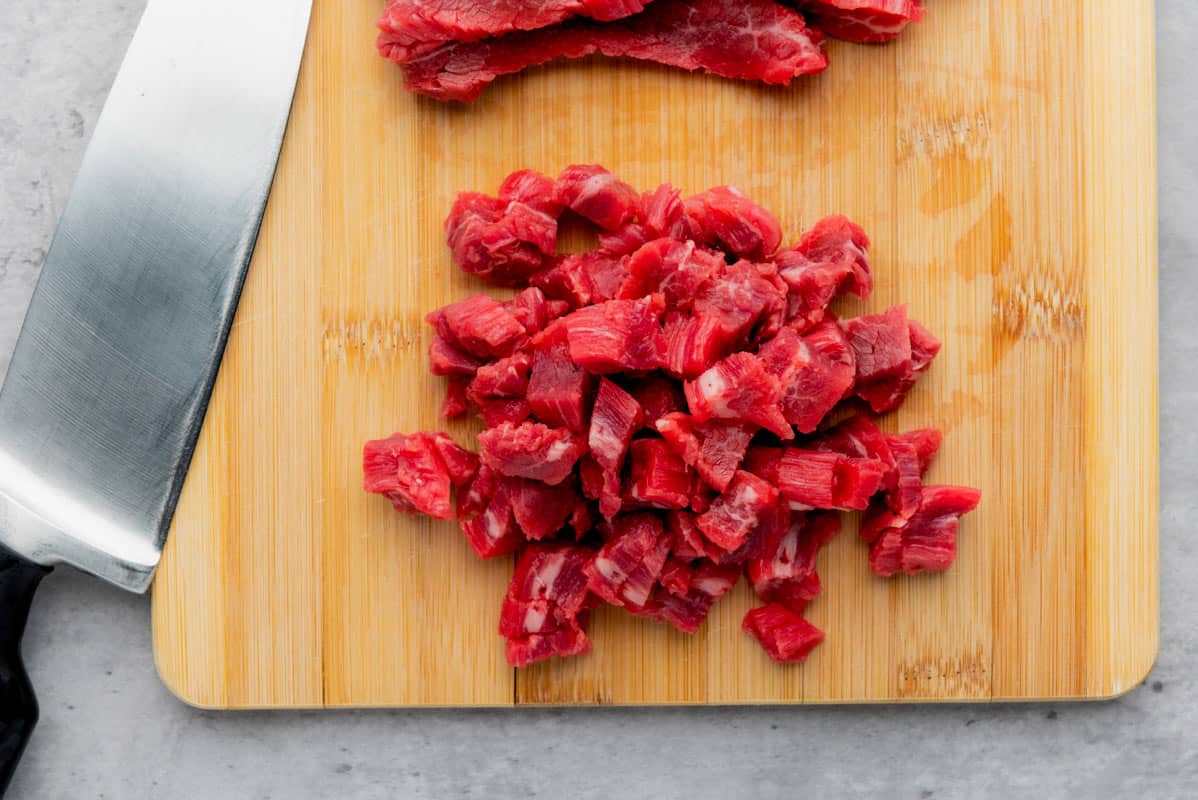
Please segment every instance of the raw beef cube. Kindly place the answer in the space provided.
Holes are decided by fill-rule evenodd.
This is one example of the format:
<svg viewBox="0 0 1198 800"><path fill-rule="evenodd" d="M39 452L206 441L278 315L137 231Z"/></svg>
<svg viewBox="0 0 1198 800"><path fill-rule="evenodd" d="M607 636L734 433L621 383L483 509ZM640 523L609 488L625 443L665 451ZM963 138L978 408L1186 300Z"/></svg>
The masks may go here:
<svg viewBox="0 0 1198 800"><path fill-rule="evenodd" d="M791 328L782 329L777 336L762 346L758 354L767 371L776 376L782 385L781 408L786 420L802 433L813 433L824 418L846 395L853 385L855 372L854 356L841 329L833 322L824 322L801 336Z"/></svg>
<svg viewBox="0 0 1198 800"><path fill-rule="evenodd" d="M808 15L812 25L834 38L863 43L880 43L889 41L897 37L908 24L922 19L925 12L920 0L797 0L796 5Z"/></svg>
<svg viewBox="0 0 1198 800"><path fill-rule="evenodd" d="M628 258L627 265L628 274L616 295L619 299L635 299L658 292L664 295L669 309L688 310L702 285L724 270L725 262L720 255L696 246L694 242L663 238L649 242L641 247Z"/></svg>
<svg viewBox="0 0 1198 800"><path fill-rule="evenodd" d="M366 442L363 452L364 491L385 495L398 510L421 513L440 519L450 519L453 515L450 499L450 483L470 480L464 474L470 467L470 454L458 447L444 434L418 433L408 435L397 433L386 439ZM445 461L443 453L453 460L452 471Z"/></svg>
<svg viewBox="0 0 1198 800"><path fill-rule="evenodd" d="M824 633L803 618L779 604L772 603L750 610L744 618L743 629L757 640L770 657L777 663L804 662L811 651L823 641Z"/></svg>
<svg viewBox="0 0 1198 800"><path fill-rule="evenodd" d="M562 322L566 326L570 356L575 363L594 374L603 374L625 371L644 371L656 369L664 363L665 343L658 323L664 302L659 295L639 300L612 300L601 304L580 309L563 318Z"/></svg>
<svg viewBox="0 0 1198 800"><path fill-rule="evenodd" d="M767 372L759 359L751 353L739 352L724 359L692 381L687 381L684 388L690 412L697 421L712 419L727 419L753 424L766 429L783 439L794 439L794 432L783 416L778 404L781 394L781 386L777 378Z"/></svg>
<svg viewBox="0 0 1198 800"><path fill-rule="evenodd" d="M445 466L451 482L455 487L460 487L472 481L480 466L480 460L477 454L460 446L444 433L431 434L433 443L438 455Z"/></svg>
<svg viewBox="0 0 1198 800"><path fill-rule="evenodd" d="M428 315L428 320L447 341L473 355L483 357L502 357L511 353L527 337L524 327L502 303L486 295L480 294L446 306Z"/></svg>
<svg viewBox="0 0 1198 800"><path fill-rule="evenodd" d="M520 30L532 30L556 24L576 16L588 17L602 21L609 21L640 12L648 0L504 0L499 2L465 3L442 0L390 0L377 24L380 30L377 45L381 53L390 60L402 63L418 58L442 43L452 41L471 42ZM535 172L525 171L516 175L528 175L547 180Z"/></svg>
<svg viewBox="0 0 1198 800"><path fill-rule="evenodd" d="M940 448L944 435L937 429L918 429L890 437L903 440L912 445L915 449L919 465L921 476L926 473Z"/></svg>
<svg viewBox="0 0 1198 800"><path fill-rule="evenodd" d="M750 555L746 569L755 592L763 601L780 603L795 613L801 613L807 603L818 595L820 586L816 570L816 559L820 549L841 530L840 515L828 513L806 515L797 514L782 516L781 521L785 523L766 526L759 539L757 552Z"/></svg>
<svg viewBox="0 0 1198 800"><path fill-rule="evenodd" d="M752 425L716 420L697 422L687 414L671 413L659 420L656 427L670 447L711 486L721 492L726 490L746 453L754 432Z"/></svg>
<svg viewBox="0 0 1198 800"><path fill-rule="evenodd" d="M802 15L771 0L655 0L645 10L626 19L606 23L576 20L532 31L511 33L474 42L450 42L439 46L404 65L404 82L407 89L442 100L473 101L495 78L560 58L580 58L594 54L654 61L689 70L700 69L726 77L787 85L794 76L822 71L829 63L822 47L823 36L805 25ZM403 62L404 52L383 47L382 54Z"/></svg>
<svg viewBox="0 0 1198 800"><path fill-rule="evenodd" d="M629 473L625 495L634 506L670 509L679 509L688 506L692 484L692 478L685 464L666 443L659 439L641 439L631 442L629 461Z"/></svg>
<svg viewBox="0 0 1198 800"><path fill-rule="evenodd" d="M766 326L765 320L773 318L779 320L783 317L787 302L785 290L772 282L751 263L743 262L728 268L722 277L709 281L700 289L693 306L694 315L709 324L714 324L720 333L723 348L735 348L749 341Z"/></svg>
<svg viewBox="0 0 1198 800"><path fill-rule="evenodd" d="M589 403L594 379L571 359L564 324L558 323L548 329L534 341L531 369L526 396L533 412L542 422L580 432L585 429Z"/></svg>
<svg viewBox="0 0 1198 800"><path fill-rule="evenodd" d="M853 293L865 300L872 291L872 279L867 253L870 243L863 230L843 216L832 216L819 221L814 228L803 235L798 245L791 249L781 251L774 259L780 274L789 287L787 318L801 330L825 320L827 306L842 293Z"/></svg>
<svg viewBox="0 0 1198 800"><path fill-rule="evenodd" d="M613 299L626 277L627 271L624 260L600 251L593 252L569 254L559 258L549 266L533 275L530 280L533 285L542 289L548 297L568 302L572 309Z"/></svg>
<svg viewBox="0 0 1198 800"><path fill-rule="evenodd" d="M755 475L776 487L779 483L779 472L784 449L780 447L774 447L762 445L754 445L749 448L740 468Z"/></svg>
<svg viewBox="0 0 1198 800"><path fill-rule="evenodd" d="M614 231L602 231L598 232L599 250L604 253L613 256L626 256L636 251L652 238L641 223L631 222Z"/></svg>
<svg viewBox="0 0 1198 800"><path fill-rule="evenodd" d="M617 517L612 524L612 535L586 567L589 590L610 604L633 610L643 608L649 599L653 588L666 560L672 539L665 531L659 518L651 513L634 513Z"/></svg>
<svg viewBox="0 0 1198 800"><path fill-rule="evenodd" d="M534 170L526 169L514 172L507 176L501 184L497 194L499 199L508 203L522 203L556 219L565 209L555 196L555 182L547 176Z"/></svg>
<svg viewBox="0 0 1198 800"><path fill-rule="evenodd" d="M582 437L566 429L552 428L538 423L527 422L520 424L505 423L478 434L482 462L501 474L538 480L553 486L560 483L570 475L576 462L586 451L586 443Z"/></svg>
<svg viewBox="0 0 1198 800"><path fill-rule="evenodd" d="M464 376L472 376L485 361L460 349L440 335L435 333L429 347L430 370L434 375L451 376L459 375Z"/></svg>
<svg viewBox="0 0 1198 800"><path fill-rule="evenodd" d="M911 370L912 358L911 340L905 306L896 306L881 314L845 320L840 323L845 332L856 358L856 378L862 385L888 378L902 378L908 376Z"/></svg>
<svg viewBox="0 0 1198 800"><path fill-rule="evenodd" d="M505 423L517 424L527 420L531 415L532 411L531 406L525 398L475 398L474 399L486 427L495 427Z"/></svg>
<svg viewBox="0 0 1198 800"><path fill-rule="evenodd" d="M451 375L448 380L445 395L441 405L440 416L445 419L454 419L465 415L469 408L469 403L467 395L468 379L460 375Z"/></svg>
<svg viewBox="0 0 1198 800"><path fill-rule="evenodd" d="M774 215L759 206L734 187L719 186L684 200L685 223L693 240L700 244L716 247L741 258L760 260L776 251L782 239L780 223Z"/></svg>
<svg viewBox="0 0 1198 800"><path fill-rule="evenodd" d="M680 510L674 510L667 514L667 528L672 538L671 554L676 558L688 561L707 557L707 546L696 524L696 515L690 511Z"/></svg>
<svg viewBox="0 0 1198 800"><path fill-rule="evenodd" d="M890 467L895 462L888 443L888 437L880 431L871 419L866 414L857 414L842 421L832 428L822 433L811 445L814 449L841 454L853 458L871 458L881 460Z"/></svg>
<svg viewBox="0 0 1198 800"><path fill-rule="evenodd" d="M657 237L668 237L680 239L686 231L680 224L684 218L685 210L680 193L675 187L666 183L649 192L643 193L641 201L641 221L646 231Z"/></svg>
<svg viewBox="0 0 1198 800"><path fill-rule="evenodd" d="M656 430L655 423L666 415L685 409L685 396L679 384L659 373L652 373L644 377L628 383L628 390L642 408L644 427Z"/></svg>
<svg viewBox="0 0 1198 800"><path fill-rule="evenodd" d="M616 230L634 217L639 207L640 197L636 190L599 165L572 165L563 170L556 182L556 198L561 204L606 230Z"/></svg>
<svg viewBox="0 0 1198 800"><path fill-rule="evenodd" d="M622 508L621 491L621 472L632 436L642 426L643 420L641 407L632 396L605 378L601 380L592 415L588 439L591 459L602 469L602 489L599 497L601 514L610 520Z"/></svg>
<svg viewBox="0 0 1198 800"><path fill-rule="evenodd" d="M783 455L779 468L779 488L783 496L798 510L815 509L861 510L867 507L871 496L879 491L888 469L884 463L875 459L849 458L839 454L795 449L789 449Z"/></svg>
<svg viewBox="0 0 1198 800"><path fill-rule="evenodd" d="M685 592L678 591L679 587L672 591L664 585L656 589L644 612L648 616L669 624L685 633L695 633L709 614L711 607L735 585L740 573L738 565L724 566L706 562L691 570L690 582Z"/></svg>
<svg viewBox="0 0 1198 800"><path fill-rule="evenodd" d="M940 348L940 342L918 323L912 320L908 324L912 355L910 368L902 375L885 378L872 382L858 384L855 391L857 395L867 402L875 412L880 413L897 408L922 374L926 372Z"/></svg>
<svg viewBox="0 0 1198 800"><path fill-rule="evenodd" d="M669 593L677 595L685 595L689 589L694 576L694 571L686 560L668 559L658 578L659 585Z"/></svg>
<svg viewBox="0 0 1198 800"><path fill-rule="evenodd" d="M559 301L549 302L541 288L533 286L525 289L503 305L524 328L527 335L532 336L546 328L550 321L568 310L568 305Z"/></svg>
<svg viewBox="0 0 1198 800"><path fill-rule="evenodd" d="M896 436L887 436L887 441L894 460L894 464L887 481L886 501L889 507L901 518L908 519L915 513L921 503L922 476L918 452L911 442Z"/></svg>
<svg viewBox="0 0 1198 800"><path fill-rule="evenodd" d="M518 606L536 601L547 603L555 614L559 622L575 618L583 610L587 593L587 579L585 568L593 554L586 547L555 543L539 543L525 547L519 558L504 600L505 613L501 614L504 635L543 632L549 628L544 621L536 620L529 624L512 624L518 617L505 611L508 606ZM553 626L554 620L550 619L548 625Z"/></svg>
<svg viewBox="0 0 1198 800"><path fill-rule="evenodd" d="M727 490L717 498L710 509L696 520L697 525L707 540L730 553L740 548L761 522L763 517L777 504L778 490L758 477L743 471L738 471Z"/></svg>
<svg viewBox="0 0 1198 800"><path fill-rule="evenodd" d="M591 643L582 629L576 625L562 628L548 634L535 634L507 639L505 652L508 663L514 667L523 667L556 656L562 657L585 654L591 651Z"/></svg>
<svg viewBox="0 0 1198 800"><path fill-rule="evenodd" d="M888 577L900 572L913 574L924 571L944 571L954 562L956 553L956 538L960 517L977 507L981 493L976 489L951 486L928 486L922 488L919 508L909 520L903 521L887 510L873 508L862 523L862 535L871 539L870 565L875 574Z"/></svg>
<svg viewBox="0 0 1198 800"><path fill-rule="evenodd" d="M517 398L525 396L528 386L531 357L527 352L519 352L498 360L479 368L468 388L468 397L472 402L479 404L486 399L497 398Z"/></svg>
<svg viewBox="0 0 1198 800"><path fill-rule="evenodd" d="M456 513L459 520L469 519L481 513L485 510L497 491L500 476L488 467L481 464L474 477L456 497Z"/></svg>
<svg viewBox="0 0 1198 800"><path fill-rule="evenodd" d="M728 337L719 320L713 317L699 318L676 312L668 312L665 318L663 329L665 344L664 366L669 373L681 377L695 377L709 368L727 352Z"/></svg>
<svg viewBox="0 0 1198 800"><path fill-rule="evenodd" d="M555 486L550 486L540 482L518 478L504 478L509 493L515 521L526 538L533 541L547 538L556 534L564 527L580 501L576 481L571 478Z"/></svg>
<svg viewBox="0 0 1198 800"><path fill-rule="evenodd" d="M459 194L444 225L454 262L466 272L499 285L517 285L543 267L546 256L553 253L556 246L557 217L520 202L508 202L481 194L467 192Z"/></svg>
<svg viewBox="0 0 1198 800"><path fill-rule="evenodd" d="M487 559L514 553L526 540L515 524L509 488L506 484L480 471L470 490L471 496L459 511L459 525L471 546L480 558ZM473 512L481 504L482 512ZM469 509L469 515L462 514Z"/></svg>

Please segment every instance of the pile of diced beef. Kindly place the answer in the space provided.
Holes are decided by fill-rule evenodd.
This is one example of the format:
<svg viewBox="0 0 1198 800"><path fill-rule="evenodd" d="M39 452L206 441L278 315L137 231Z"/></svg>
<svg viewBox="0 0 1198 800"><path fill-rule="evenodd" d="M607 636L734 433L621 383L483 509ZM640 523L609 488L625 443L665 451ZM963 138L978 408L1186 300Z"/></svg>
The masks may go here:
<svg viewBox="0 0 1198 800"><path fill-rule="evenodd" d="M460 194L445 224L457 266L496 285L519 290L509 301L478 294L432 312L431 370L448 380L442 415L452 419L476 410L485 423L476 455L441 433L397 434L364 447L365 488L387 496L397 508L457 521L480 558L517 555L515 574L502 605L499 624L513 666L588 651L587 612L603 602L693 633L744 572L763 605L749 612L743 625L777 662L802 661L824 635L801 615L822 588L816 569L818 551L841 530L840 511L863 511L860 534L869 544L869 566L878 576L945 570L955 560L958 519L980 501L976 489L924 485L923 478L942 442L938 430L883 434L872 415L897 408L942 346L902 305L878 314L838 320L828 306L844 292L866 299L872 287L865 232L844 217L823 218L792 247L783 247L779 220L734 188L718 187L685 199L668 184L643 195L600 166L570 166L555 180L529 170L512 174L495 195ZM567 213L596 227L601 245L593 252L558 254L558 220Z"/></svg>
<svg viewBox="0 0 1198 800"><path fill-rule="evenodd" d="M553 60L594 55L652 61L688 70L704 70L724 77L787 85L793 77L822 71L829 63L823 48L824 35L860 42L883 42L895 38L908 23L923 18L922 0L787 0L787 4L766 0L482 0L468 4L457 0L390 0L379 23L378 49L385 57L403 66L407 89L443 100L473 101L496 78Z"/></svg>

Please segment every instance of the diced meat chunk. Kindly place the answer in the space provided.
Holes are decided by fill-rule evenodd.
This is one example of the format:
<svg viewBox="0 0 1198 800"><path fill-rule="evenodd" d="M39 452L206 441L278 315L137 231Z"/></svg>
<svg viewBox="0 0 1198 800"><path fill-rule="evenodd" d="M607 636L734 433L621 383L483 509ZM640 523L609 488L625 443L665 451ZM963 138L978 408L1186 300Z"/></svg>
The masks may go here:
<svg viewBox="0 0 1198 800"><path fill-rule="evenodd" d="M633 218L639 209L640 197L637 191L604 168L597 165L572 165L563 170L556 182L556 199L563 205L602 228L609 230L616 230Z"/></svg>
<svg viewBox="0 0 1198 800"><path fill-rule="evenodd" d="M738 257L759 260L773 253L779 246L782 236L780 224L775 216L755 203L734 187L718 186L684 200L684 218L691 238L698 243L718 248Z"/></svg>
<svg viewBox="0 0 1198 800"><path fill-rule="evenodd" d="M512 499L508 485L483 466L458 506L459 526L471 546L479 557L485 559L508 555L515 552L526 540L515 523L512 506Z"/></svg>
<svg viewBox="0 0 1198 800"><path fill-rule="evenodd" d="M814 432L824 418L851 390L855 374L854 356L841 329L834 322L824 322L800 336L793 328L786 328L759 349L759 356L767 371L777 377L782 387L780 406L785 419L801 433Z"/></svg>
<svg viewBox="0 0 1198 800"><path fill-rule="evenodd" d="M741 469L756 475L776 487L779 483L779 474L784 448L761 445L754 445L749 448L741 465Z"/></svg>
<svg viewBox="0 0 1198 800"><path fill-rule="evenodd" d="M686 402L682 387L675 381L659 373L653 373L628 383L628 390L641 407L643 414L643 423L644 427L656 430L656 422L664 416L683 410Z"/></svg>
<svg viewBox="0 0 1198 800"><path fill-rule="evenodd" d="M616 296L622 299L635 299L656 293L663 294L670 309L688 310L703 284L724 270L725 262L720 255L699 247L692 241L681 241L663 237L643 245L630 256L627 262L628 273Z"/></svg>
<svg viewBox="0 0 1198 800"><path fill-rule="evenodd" d="M941 431L934 429L919 429L896 435L896 438L908 442L915 450L919 465L921 476L927 472L940 448L943 438Z"/></svg>
<svg viewBox="0 0 1198 800"><path fill-rule="evenodd" d="M823 641L824 633L802 617L792 612L780 604L772 603L750 610L744 618L743 629L757 640L770 658L779 663L803 662L815 647Z"/></svg>
<svg viewBox="0 0 1198 800"><path fill-rule="evenodd" d="M899 573L913 574L925 571L944 571L954 562L956 554L956 538L961 516L977 507L981 493L976 489L951 486L927 486L922 488L919 509L905 522L887 510L872 509L862 524L863 535L871 539L870 566L876 575L889 576Z"/></svg>
<svg viewBox="0 0 1198 800"><path fill-rule="evenodd" d="M553 657L563 657L586 654L590 652L592 645L582 628L576 624L572 626L566 626L547 634L533 634L525 636L508 638L506 642L505 653L508 663L514 667L523 667Z"/></svg>
<svg viewBox="0 0 1198 800"><path fill-rule="evenodd" d="M594 378L571 360L564 324L555 324L534 341L530 374L526 396L533 414L544 423L580 432L585 428Z"/></svg>
<svg viewBox="0 0 1198 800"><path fill-rule="evenodd" d="M528 386L531 358L527 352L520 352L490 363L479 368L468 388L467 395L469 400L480 406L488 399L499 398L520 398L525 396Z"/></svg>
<svg viewBox="0 0 1198 800"><path fill-rule="evenodd" d="M619 516L612 524L612 535L586 566L589 590L610 604L634 610L642 609L649 600L654 586L668 556L671 540L658 517L651 513L643 512Z"/></svg>
<svg viewBox="0 0 1198 800"><path fill-rule="evenodd" d="M446 392L440 408L440 416L445 419L456 419L466 414L469 409L469 403L467 395L468 379L460 375L451 375L448 380L446 387Z"/></svg>
<svg viewBox="0 0 1198 800"><path fill-rule="evenodd" d="M486 295L478 294L467 299L448 305L429 314L428 321L445 341L461 350L478 357L502 357L511 353L526 337L525 328L504 304Z"/></svg>
<svg viewBox="0 0 1198 800"><path fill-rule="evenodd" d="M870 243L863 230L843 216L831 216L821 220L805 234L794 248L780 251L774 259L781 276L789 287L787 318L801 330L824 321L828 305L842 293L852 293L866 300L872 290L872 278L867 253Z"/></svg>
<svg viewBox="0 0 1198 800"><path fill-rule="evenodd" d="M602 487L599 495L600 511L605 518L612 519L622 508L621 491L621 472L632 436L642 425L643 420L641 407L633 397L615 384L605 378L601 380L591 419L588 442L591 457L601 470Z"/></svg>
<svg viewBox="0 0 1198 800"><path fill-rule="evenodd" d="M570 475L576 462L586 451L586 443L582 437L566 429L552 428L539 423L526 422L521 424L504 423L479 434L482 462L503 475L535 479L551 485L559 484Z"/></svg>
<svg viewBox="0 0 1198 800"><path fill-rule="evenodd" d="M644 371L656 369L662 365L665 352L665 343L659 324L663 304L660 295L639 300L614 300L577 310L563 318L562 322L566 327L570 358L578 365L595 374L605 374L623 371Z"/></svg>
<svg viewBox="0 0 1198 800"><path fill-rule="evenodd" d="M910 372L912 353L906 306L895 306L882 314L861 317L842 321L841 325L845 332L856 358L856 376L859 383L866 384L888 378L905 376Z"/></svg>
<svg viewBox="0 0 1198 800"><path fill-rule="evenodd" d="M665 318L663 329L665 344L664 368L674 376L692 378L706 371L728 351L728 335L718 319L714 317L696 317L676 312L668 312Z"/></svg>
<svg viewBox="0 0 1198 800"><path fill-rule="evenodd" d="M507 638L507 657L512 666L523 666L553 656L569 656L589 651L590 645L580 623L587 597L587 577L584 568L591 558L591 551L584 547L562 544L537 544L526 547L521 554L501 608L499 633Z"/></svg>
<svg viewBox="0 0 1198 800"><path fill-rule="evenodd" d="M764 517L777 503L778 489L748 472L738 471L726 491L718 497L709 510L696 519L696 524L707 540L715 544L727 553L732 553L742 546Z"/></svg>
<svg viewBox="0 0 1198 800"><path fill-rule="evenodd" d="M868 506L870 498L880 490L888 468L884 463L875 459L849 458L836 453L818 452L793 448L784 452L779 468L779 490L795 509L822 509L863 510Z"/></svg>
<svg viewBox="0 0 1198 800"><path fill-rule="evenodd" d="M688 415L680 413L671 413L658 421L656 427L664 439L685 462L696 470L707 484L721 492L727 488L745 455L754 432L753 426L740 423L717 420L698 422Z"/></svg>
<svg viewBox="0 0 1198 800"><path fill-rule="evenodd" d="M440 519L450 519L453 515L450 499L450 487L467 483L478 466L473 455L458 446L445 434L420 433L410 434L397 433L386 439L367 442L363 450L364 491L385 495L398 510L421 513Z"/></svg>
<svg viewBox="0 0 1198 800"><path fill-rule="evenodd" d="M464 271L499 285L516 285L544 266L546 256L552 254L556 246L557 217L522 202L504 200L477 193L466 192L459 195L445 223L445 230L454 261Z"/></svg>
<svg viewBox="0 0 1198 800"><path fill-rule="evenodd" d="M434 375L451 376L473 376L478 369L485 363L483 359L466 352L457 347L439 334L434 334L429 349L430 370Z"/></svg>
<svg viewBox="0 0 1198 800"><path fill-rule="evenodd" d="M659 439L642 439L631 442L629 461L629 474L625 495L632 506L668 509L679 509L688 506L693 481L686 465L665 442Z"/></svg>
<svg viewBox="0 0 1198 800"><path fill-rule="evenodd" d="M742 346L773 325L768 320L780 321L784 315L787 301L785 289L763 274L755 264L740 262L727 269L722 277L708 281L698 292L693 307L694 316L707 325L714 326L719 333L718 344L724 350L734 349Z"/></svg>
<svg viewBox="0 0 1198 800"><path fill-rule="evenodd" d="M528 540L535 541L552 537L565 527L580 501L576 482L572 477L554 486L527 479L505 477L503 481L509 494L515 522Z"/></svg>
<svg viewBox="0 0 1198 800"><path fill-rule="evenodd" d="M829 513L802 514L783 514L778 524L763 526L755 553L751 554L746 566L747 574L755 592L763 601L780 603L795 613L802 613L806 604L819 593L819 581L816 572L816 559L820 549L840 531L842 521L838 515Z"/></svg>
<svg viewBox="0 0 1198 800"><path fill-rule="evenodd" d="M664 584L655 591L644 611L646 615L671 625L678 630L687 633L696 633L708 615L713 604L731 590L739 577L740 569L737 565L724 566L705 561L689 572L687 585L684 592L682 586L667 588Z"/></svg>
<svg viewBox="0 0 1198 800"><path fill-rule="evenodd" d="M528 336L533 336L545 328L551 321L569 309L569 305L561 301L550 301L540 288L533 286L525 289L503 305L509 312L524 328Z"/></svg>
<svg viewBox="0 0 1198 800"><path fill-rule="evenodd" d="M690 412L697 421L712 419L726 419L757 425L784 439L794 439L794 432L783 416L779 406L781 386L777 378L769 374L756 356L747 352L738 352L724 359L692 381L687 381L684 388Z"/></svg>

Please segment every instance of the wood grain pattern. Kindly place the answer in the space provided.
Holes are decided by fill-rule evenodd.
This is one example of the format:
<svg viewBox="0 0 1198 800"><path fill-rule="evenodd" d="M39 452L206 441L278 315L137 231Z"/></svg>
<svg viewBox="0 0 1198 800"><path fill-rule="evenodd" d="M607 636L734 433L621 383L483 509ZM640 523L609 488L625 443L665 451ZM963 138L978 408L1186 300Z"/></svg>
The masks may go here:
<svg viewBox="0 0 1198 800"><path fill-rule="evenodd" d="M1152 5L1148 0L931 0L929 19L890 47L832 46L829 73L781 91L643 65L590 62L559 65L500 82L473 108L443 106L404 94L399 73L372 53L374 4L318 0L279 176L218 384L154 591L155 648L162 678L182 699L208 707L831 702L1107 697L1128 690L1147 672L1156 653L1158 608L1156 193ZM959 563L945 576L883 581L870 576L852 525L821 557L826 591L809 612L829 637L804 667L777 668L739 630L751 593L741 584L694 638L605 608L593 620L594 655L513 673L504 663L495 617L512 563L478 561L452 525L402 517L360 490L360 443L393 431L434 427L442 383L426 370L424 312L481 287L450 265L440 224L457 190L492 191L507 172L528 166L552 173L572 162L600 162L642 188L668 179L688 192L732 182L778 213L791 236L827 212L858 218L874 239L877 292L868 304L845 304L846 314L902 302L946 342L942 356L889 426L944 428L947 442L930 480L978 485L984 504L962 524ZM449 429L466 443L478 428L464 422Z"/></svg>

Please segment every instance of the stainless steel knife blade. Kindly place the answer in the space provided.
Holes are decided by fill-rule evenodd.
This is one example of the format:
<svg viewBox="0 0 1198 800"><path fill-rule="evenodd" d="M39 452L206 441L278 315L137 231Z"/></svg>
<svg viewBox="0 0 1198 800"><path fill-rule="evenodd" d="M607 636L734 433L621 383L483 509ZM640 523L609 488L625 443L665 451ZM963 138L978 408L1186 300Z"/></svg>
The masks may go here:
<svg viewBox="0 0 1198 800"><path fill-rule="evenodd" d="M312 0L150 0L101 116L45 262L0 395L0 544L38 564L69 563L133 591L144 591L156 567L203 418L261 221L288 119L311 9Z"/></svg>

